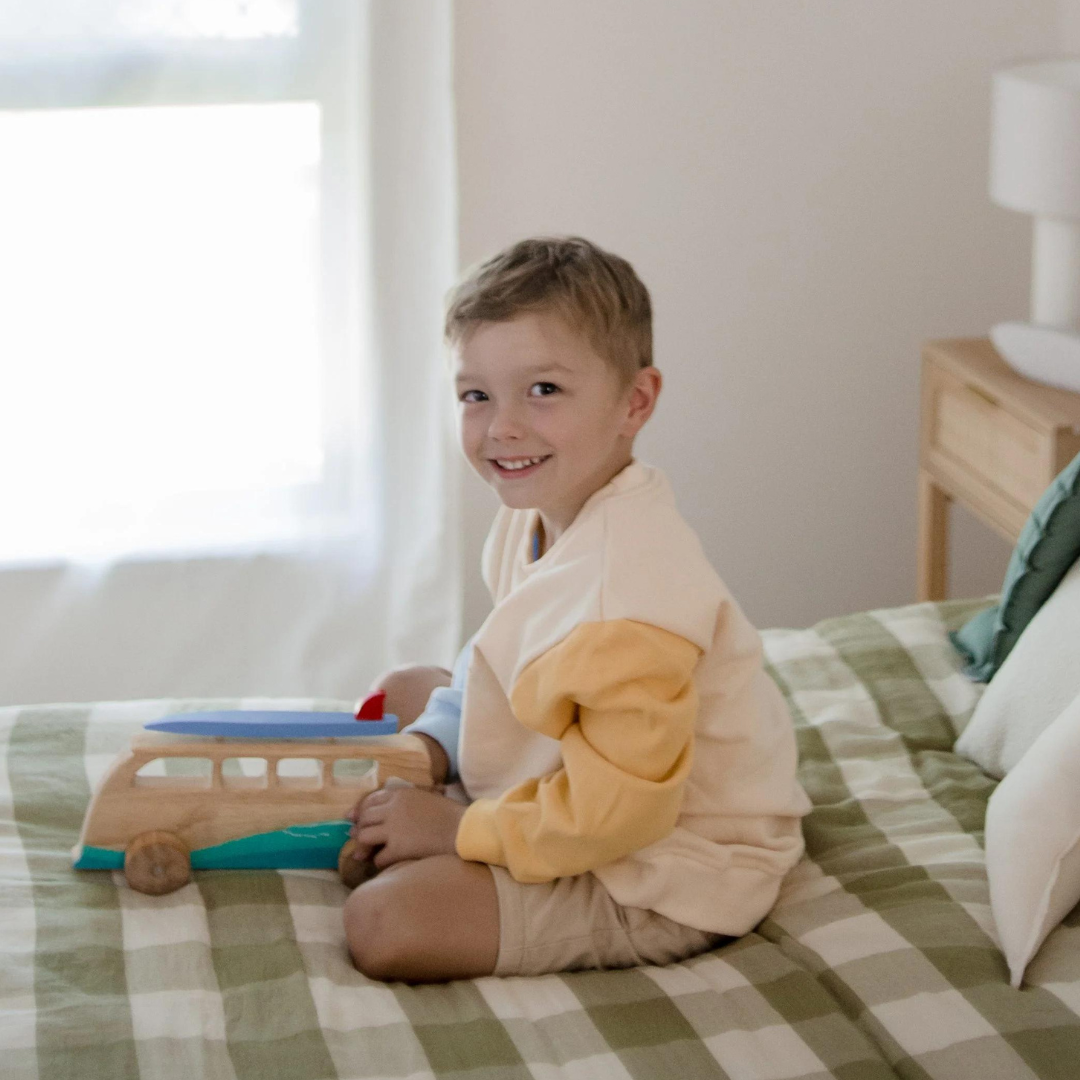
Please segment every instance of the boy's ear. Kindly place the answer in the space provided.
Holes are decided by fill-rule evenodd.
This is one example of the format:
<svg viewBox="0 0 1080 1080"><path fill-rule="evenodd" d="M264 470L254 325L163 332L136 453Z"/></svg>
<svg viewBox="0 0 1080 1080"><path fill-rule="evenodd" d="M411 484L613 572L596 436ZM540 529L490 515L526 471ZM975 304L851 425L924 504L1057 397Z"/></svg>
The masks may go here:
<svg viewBox="0 0 1080 1080"><path fill-rule="evenodd" d="M638 370L627 393L627 416L622 426L621 435L632 437L638 433L652 414L662 387L662 376L657 368L651 366Z"/></svg>

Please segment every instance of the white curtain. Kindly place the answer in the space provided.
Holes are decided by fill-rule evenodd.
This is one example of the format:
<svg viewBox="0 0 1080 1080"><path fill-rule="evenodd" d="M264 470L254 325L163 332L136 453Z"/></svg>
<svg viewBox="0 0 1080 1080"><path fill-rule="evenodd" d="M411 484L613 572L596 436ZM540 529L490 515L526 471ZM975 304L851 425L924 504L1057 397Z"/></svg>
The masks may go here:
<svg viewBox="0 0 1080 1080"><path fill-rule="evenodd" d="M97 549L66 550L64 501L46 484L30 489L34 461L67 461L76 472L109 435L84 421L98 387L54 385L46 408L33 395L31 348L0 351L0 408L36 435L0 464L0 534L43 537L43 547L0 556L0 704L190 696L359 696L378 671L408 659L450 665L460 641L461 588L458 456L452 437L452 400L441 341L441 306L457 267L451 83L450 0L265 0L271 18L296 18L314 33L298 45L285 34L250 61L225 30L211 64L205 51L193 63L181 46L89 60L70 46L69 80L56 78L57 42L49 43L53 67L46 75L27 52L0 49L0 118L35 110L89 107L217 101L256 102L318 99L322 112L319 350L326 363L320 415L325 452L317 482L239 496L205 494L155 518L156 534L122 529ZM155 430L215 447L210 431L186 430L175 415L197 369L168 353L165 334L146 342L146 366L173 364L176 390L155 400L153 423L137 387L115 386L136 434L122 444L125 468L153 443ZM289 527L262 544L247 515L265 504ZM0 306L39 303L22 277L4 285ZM194 20L259 6L190 0ZM42 236L57 267L73 256L62 236ZM149 521L134 515L115 491L117 511L109 520ZM182 542L169 545L169 521L187 523ZM217 528L213 543L199 544L198 521ZM156 4L115 1L112 8L150 10ZM296 421L314 412L297 391ZM231 71L217 62L222 56L240 58ZM258 387L275 377L256 368ZM277 426L282 444L290 434L287 422ZM0 123L0 170L6 152Z"/></svg>

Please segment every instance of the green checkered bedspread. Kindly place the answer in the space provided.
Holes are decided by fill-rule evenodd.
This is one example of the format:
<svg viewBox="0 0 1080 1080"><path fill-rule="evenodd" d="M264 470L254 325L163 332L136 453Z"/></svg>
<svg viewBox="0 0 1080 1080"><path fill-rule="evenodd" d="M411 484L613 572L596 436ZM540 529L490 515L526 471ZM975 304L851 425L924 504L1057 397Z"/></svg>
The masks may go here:
<svg viewBox="0 0 1080 1080"><path fill-rule="evenodd" d="M71 871L69 857L94 782L140 724L182 705L175 701L0 709L0 1076L14 1080L172 1078L513 1078L599 1080L634 1077L876 1080L896 1076L955 1080L1080 1077L1080 920L1074 912L1043 948L1022 991L1011 990L990 919L981 832L991 781L950 751L955 726L967 718L977 698L945 636L980 604L914 605L832 619L807 630L765 633L772 673L791 702L799 729L803 780L816 806L806 823L808 857L793 872L774 911L755 932L710 954L670 967L416 987L370 982L350 967L340 920L345 891L330 871L204 872L177 894L155 899L126 889L119 874Z"/></svg>

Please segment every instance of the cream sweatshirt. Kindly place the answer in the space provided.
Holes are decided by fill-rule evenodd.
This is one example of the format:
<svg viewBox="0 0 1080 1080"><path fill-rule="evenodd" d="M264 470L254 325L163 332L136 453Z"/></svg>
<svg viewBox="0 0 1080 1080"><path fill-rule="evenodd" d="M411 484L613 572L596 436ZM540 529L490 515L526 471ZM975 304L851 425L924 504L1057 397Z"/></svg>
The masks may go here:
<svg viewBox="0 0 1080 1080"><path fill-rule="evenodd" d="M517 881L539 882L592 870L619 904L646 908L698 929L737 936L751 930L772 907L785 872L802 856L801 820L810 803L796 780L796 746L790 715L780 691L764 671L761 639L706 559L696 535L678 513L668 482L660 471L634 461L586 502L571 525L538 561L531 558L538 511L500 509L485 546L482 569L495 606L473 641L462 707L458 771L471 802L458 828L457 849L462 858L505 866Z"/></svg>

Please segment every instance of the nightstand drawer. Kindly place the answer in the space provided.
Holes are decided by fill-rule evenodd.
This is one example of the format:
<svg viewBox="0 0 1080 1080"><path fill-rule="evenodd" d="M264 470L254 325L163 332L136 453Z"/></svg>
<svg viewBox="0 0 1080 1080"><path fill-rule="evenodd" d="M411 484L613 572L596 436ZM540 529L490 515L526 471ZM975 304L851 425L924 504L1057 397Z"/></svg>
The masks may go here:
<svg viewBox="0 0 1080 1080"><path fill-rule="evenodd" d="M991 395L939 369L930 371L930 411L928 436L931 448L945 455L1024 508L1032 507L1046 487L1048 464L1051 452L1046 433L1030 425L1007 410Z"/></svg>
<svg viewBox="0 0 1080 1080"><path fill-rule="evenodd" d="M947 571L950 506L956 501L1014 545L1031 512L1049 483L1080 451L1080 394L1036 383L1019 375L1001 358L988 338L966 338L926 342L922 358L919 473L918 599L939 601L948 595Z"/></svg>

